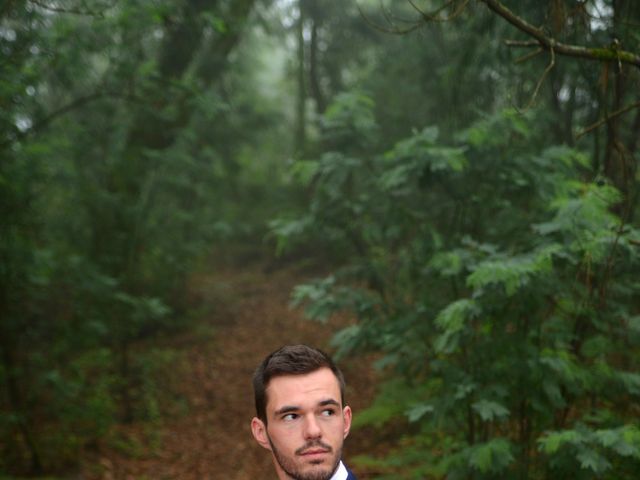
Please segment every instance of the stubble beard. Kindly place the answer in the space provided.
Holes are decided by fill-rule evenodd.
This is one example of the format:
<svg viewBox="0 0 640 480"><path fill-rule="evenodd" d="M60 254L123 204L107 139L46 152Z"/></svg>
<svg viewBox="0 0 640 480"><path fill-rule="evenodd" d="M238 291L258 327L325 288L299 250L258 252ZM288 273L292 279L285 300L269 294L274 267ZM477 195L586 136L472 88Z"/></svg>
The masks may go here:
<svg viewBox="0 0 640 480"><path fill-rule="evenodd" d="M330 480L337 469L342 455L342 446L337 451L335 457L334 465L329 469L318 470L305 473L297 466L294 459L286 457L277 449L271 440L270 436L267 433L267 437L272 450L273 455L281 469L293 480ZM318 447L328 449L329 453L333 452L333 448L319 441L315 441L307 443L293 454L297 456L300 452L310 448Z"/></svg>

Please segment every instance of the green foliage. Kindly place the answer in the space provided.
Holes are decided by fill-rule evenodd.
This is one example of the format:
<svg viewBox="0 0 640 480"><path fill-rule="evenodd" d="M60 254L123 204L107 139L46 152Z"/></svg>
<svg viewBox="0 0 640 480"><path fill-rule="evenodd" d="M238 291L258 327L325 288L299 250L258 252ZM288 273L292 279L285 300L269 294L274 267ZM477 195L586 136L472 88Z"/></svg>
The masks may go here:
<svg viewBox="0 0 640 480"><path fill-rule="evenodd" d="M503 472L515 459L511 452L512 446L509 440L501 438L495 438L483 444L474 445L468 452L468 461L470 467L484 474L490 473L494 474Z"/></svg>
<svg viewBox="0 0 640 480"><path fill-rule="evenodd" d="M478 310L473 300L469 299L461 299L450 304L435 317L435 324L444 332L436 338L434 345L435 350L441 352L452 351L457 348L457 341L459 337L459 333L464 330L468 319L475 313L477 314Z"/></svg>
<svg viewBox="0 0 640 480"><path fill-rule="evenodd" d="M635 316L634 278L640 264L640 252L632 246L637 232L615 213L621 194L608 183L580 180L590 167L583 153L564 147L542 147L533 127L535 120L509 110L481 119L458 137L456 145L442 145L435 127L418 131L379 156L369 150L325 153L312 171L313 194L307 213L287 223L275 223L281 247L295 243L300 237L324 241L343 251L344 265L324 279L296 287L293 298L314 318L325 319L336 311L352 311L360 322L335 336L334 343L341 354L370 348L385 353L379 363L392 375L376 401L356 423L382 428L405 420L407 452L393 452L376 467L390 470L398 478L421 478L424 474L454 478L536 478L549 471L563 479L579 469L579 478L625 478L638 467L633 409L638 393L637 359L638 337L628 335ZM541 454L536 454L530 445L538 443ZM446 437L446 449L439 444Z"/></svg>
<svg viewBox="0 0 640 480"><path fill-rule="evenodd" d="M633 464L640 459L640 434L635 424L612 429L591 429L585 425L579 424L576 429L545 433L538 441L540 451L552 457L551 465L553 469L559 472L582 469L580 470L597 475L608 473L616 474L616 469L609 459L613 456L621 457L621 461L616 462L620 474L625 463Z"/></svg>
<svg viewBox="0 0 640 480"><path fill-rule="evenodd" d="M515 256L495 255L498 259L491 258L476 265L473 272L466 279L467 286L474 290L478 291L493 284L502 285L507 296L512 296L520 289L527 286L531 277L537 274L541 275L552 271L552 256L560 252L562 247L556 244L552 244L544 247L537 251L525 255Z"/></svg>
<svg viewBox="0 0 640 480"><path fill-rule="evenodd" d="M373 405L358 414L354 419L354 427L372 425L378 427L382 426L395 419L399 416L405 416L412 423L417 421L423 416L433 411L433 407L427 404L421 403L425 393L425 389L420 386L405 382L400 378L386 384Z"/></svg>
<svg viewBox="0 0 640 480"><path fill-rule="evenodd" d="M184 290L192 270L206 267L212 244L260 243L268 217L278 255L296 247L298 254L317 253L327 265L339 265L330 276L295 288L293 302L321 321L340 309L355 313L360 322L334 335L338 356L369 349L382 353L378 364L392 379L360 423L403 430L400 447L385 459L367 459L390 478L632 478L638 466L633 428L640 385L637 354L640 331L638 299L637 144L635 108L613 117L581 138L574 133L637 100L638 72L625 66L570 61L546 51L515 62L519 48L506 48L500 40L520 35L479 2L449 2L437 15L453 14L455 22L429 22L417 9L438 9L444 2L377 2L232 0L216 1L71 0L63 2L7 1L0 10L0 470L31 473L70 466L84 444L95 442L117 421L160 422L163 409L155 371L167 365L165 355L140 348L146 341L189 327L190 309ZM510 4L513 11L567 44L607 46L614 36L625 50L637 40L638 8L632 0L525 2ZM413 27L423 27L411 35L389 36L370 26ZM292 132L300 128L308 134L292 160ZM117 448L139 450L144 441L114 438ZM298 17L302 35L294 39L292 28ZM293 118L293 96L303 110ZM303 57L292 61L291 43Z"/></svg>
<svg viewBox="0 0 640 480"><path fill-rule="evenodd" d="M496 419L504 418L509 416L509 410L503 406L496 402L490 401L484 399L479 401L472 404L472 408L480 417L484 421L492 421Z"/></svg>
<svg viewBox="0 0 640 480"><path fill-rule="evenodd" d="M336 96L333 103L329 107L322 119L323 134L327 142L338 147L359 149L374 142L377 125L372 111L373 99L361 93L350 93L341 93ZM356 145L352 142L356 140Z"/></svg>
<svg viewBox="0 0 640 480"><path fill-rule="evenodd" d="M189 327L185 291L187 278L209 253L213 242L259 232L264 212L254 211L229 198L262 181L265 175L248 183L239 174L242 158L255 152L258 134L273 112L273 103L256 101L255 87L245 82L229 96L221 86L224 76L229 86L238 83L231 71L231 51L239 44L253 1L227 2L107 2L92 0L62 4L10 2L0 8L0 106L0 216L2 220L0 251L0 470L33 474L73 467L81 448L102 438L116 422L136 420L154 422L162 415L155 371L164 366L160 357L146 357L138 343ZM240 210L256 215L244 224L232 224ZM256 115L240 114L250 104Z"/></svg>

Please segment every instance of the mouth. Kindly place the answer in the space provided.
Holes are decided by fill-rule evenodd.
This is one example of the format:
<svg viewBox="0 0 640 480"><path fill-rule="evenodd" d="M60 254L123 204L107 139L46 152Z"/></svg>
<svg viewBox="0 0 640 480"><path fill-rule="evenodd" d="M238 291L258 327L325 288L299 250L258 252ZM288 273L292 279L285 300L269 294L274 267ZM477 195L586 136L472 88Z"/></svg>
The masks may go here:
<svg viewBox="0 0 640 480"><path fill-rule="evenodd" d="M331 446L320 441L316 441L314 442L310 442L294 452L304 460L309 460L312 462L324 462L329 455L334 451Z"/></svg>
<svg viewBox="0 0 640 480"><path fill-rule="evenodd" d="M300 453L301 456L307 458L314 458L321 457L325 455L329 454L330 451L326 449L321 449L317 448L319 449L312 449L306 450Z"/></svg>

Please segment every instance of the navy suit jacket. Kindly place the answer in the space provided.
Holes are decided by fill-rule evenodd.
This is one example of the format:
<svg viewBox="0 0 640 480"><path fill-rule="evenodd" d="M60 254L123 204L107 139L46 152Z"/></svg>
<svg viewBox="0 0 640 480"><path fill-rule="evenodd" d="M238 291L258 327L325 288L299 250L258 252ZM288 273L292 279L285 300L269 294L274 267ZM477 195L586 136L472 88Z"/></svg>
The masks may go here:
<svg viewBox="0 0 640 480"><path fill-rule="evenodd" d="M354 474L347 468L348 475L347 480L357 480Z"/></svg>

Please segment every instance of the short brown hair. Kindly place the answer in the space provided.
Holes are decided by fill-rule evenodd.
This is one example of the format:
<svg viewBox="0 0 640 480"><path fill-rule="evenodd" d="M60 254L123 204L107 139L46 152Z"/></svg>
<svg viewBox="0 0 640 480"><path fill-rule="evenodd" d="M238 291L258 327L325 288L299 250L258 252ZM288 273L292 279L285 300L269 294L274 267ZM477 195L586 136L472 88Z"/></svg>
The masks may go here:
<svg viewBox="0 0 640 480"><path fill-rule="evenodd" d="M266 412L267 398L266 390L271 379L275 377L289 375L302 375L314 372L322 368L329 368L337 378L340 389L342 406L345 406L345 381L342 373L330 357L320 350L306 345L286 345L268 355L259 366L255 372L253 378L254 397L257 416L266 424L267 420Z"/></svg>

